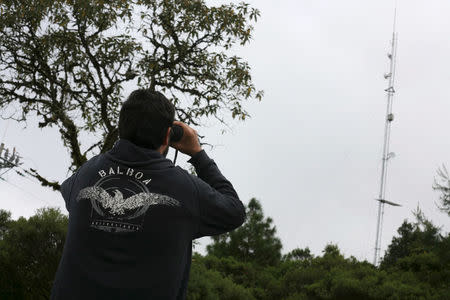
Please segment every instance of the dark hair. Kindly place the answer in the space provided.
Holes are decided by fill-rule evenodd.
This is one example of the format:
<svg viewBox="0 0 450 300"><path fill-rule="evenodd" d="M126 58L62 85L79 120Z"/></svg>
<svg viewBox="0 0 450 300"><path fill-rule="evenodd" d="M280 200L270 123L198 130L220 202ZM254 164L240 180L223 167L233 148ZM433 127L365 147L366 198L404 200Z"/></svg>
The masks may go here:
<svg viewBox="0 0 450 300"><path fill-rule="evenodd" d="M128 98L124 103L120 111L119 122L119 137L130 141L138 146L152 149L156 149L161 146L166 135L168 127L172 127L175 114L175 109L171 102L161 93L145 89L139 89L132 92Z"/></svg>

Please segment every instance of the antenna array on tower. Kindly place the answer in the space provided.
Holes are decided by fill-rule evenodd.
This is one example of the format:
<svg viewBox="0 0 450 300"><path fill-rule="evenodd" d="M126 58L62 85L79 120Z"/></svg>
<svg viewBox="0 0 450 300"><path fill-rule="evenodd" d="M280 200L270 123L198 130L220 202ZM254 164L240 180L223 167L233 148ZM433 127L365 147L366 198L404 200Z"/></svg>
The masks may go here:
<svg viewBox="0 0 450 300"><path fill-rule="evenodd" d="M21 158L18 153L17 154L15 147L11 152L10 149L6 148L4 143L0 143L0 178L1 180L2 178L1 176L13 168L21 165L20 158Z"/></svg>

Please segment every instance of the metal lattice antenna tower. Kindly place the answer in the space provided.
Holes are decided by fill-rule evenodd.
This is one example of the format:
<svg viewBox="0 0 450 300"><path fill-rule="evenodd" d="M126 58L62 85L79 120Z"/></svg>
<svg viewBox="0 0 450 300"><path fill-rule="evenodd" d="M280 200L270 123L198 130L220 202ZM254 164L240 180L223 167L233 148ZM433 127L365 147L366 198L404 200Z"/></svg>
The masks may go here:
<svg viewBox="0 0 450 300"><path fill-rule="evenodd" d="M381 244L381 239L385 204L393 206L400 206L399 204L386 200L385 195L386 190L387 168L389 159L394 157L395 154L389 151L391 124L394 119L394 116L392 112L392 105L395 92L394 85L395 81L396 61L397 49L396 16L396 10L395 8L393 31L391 45L391 51L388 56L390 63L389 73L385 74L383 77L389 81L387 89L385 89L387 96L387 104L385 125L383 150L382 157L382 163L379 194L377 199L378 205L377 225L375 247L374 260L373 264L377 266L380 260Z"/></svg>
<svg viewBox="0 0 450 300"><path fill-rule="evenodd" d="M20 158L21 158L18 154L14 148L12 152L11 153L9 149L5 148L5 144L4 143L0 143L0 180L5 180L1 177L5 174L10 170L21 165Z"/></svg>

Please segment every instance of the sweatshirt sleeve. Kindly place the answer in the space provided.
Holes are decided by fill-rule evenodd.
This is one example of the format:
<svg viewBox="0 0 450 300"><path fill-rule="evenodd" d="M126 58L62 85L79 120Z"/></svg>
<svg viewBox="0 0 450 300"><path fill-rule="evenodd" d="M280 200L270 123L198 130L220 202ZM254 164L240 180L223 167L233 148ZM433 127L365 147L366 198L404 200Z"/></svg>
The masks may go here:
<svg viewBox="0 0 450 300"><path fill-rule="evenodd" d="M195 155L188 161L194 166L198 176L193 176L194 183L196 184L198 190L199 224L197 232L194 238L215 235L230 231L242 225L245 220L245 208L232 185L221 173L214 161L203 150Z"/></svg>
<svg viewBox="0 0 450 300"><path fill-rule="evenodd" d="M70 211L70 200L73 187L75 181L78 174L78 172L75 173L70 176L72 177L70 177L64 181L61 185L60 191L62 195L65 202L66 207L67 211Z"/></svg>

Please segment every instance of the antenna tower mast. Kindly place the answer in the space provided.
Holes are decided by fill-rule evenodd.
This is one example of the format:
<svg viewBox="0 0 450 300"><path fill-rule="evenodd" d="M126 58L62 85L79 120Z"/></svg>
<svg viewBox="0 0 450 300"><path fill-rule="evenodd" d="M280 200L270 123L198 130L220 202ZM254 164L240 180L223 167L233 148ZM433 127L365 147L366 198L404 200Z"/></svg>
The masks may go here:
<svg viewBox="0 0 450 300"><path fill-rule="evenodd" d="M5 144L4 143L0 143L0 180L5 180L1 177L5 174L10 170L21 165L20 158L14 147L12 154L9 149L5 148Z"/></svg>
<svg viewBox="0 0 450 300"><path fill-rule="evenodd" d="M387 54L390 61L389 73L385 74L384 78L388 80L388 86L385 90L387 97L387 104L385 125L383 150L382 157L382 164L381 173L379 194L377 199L378 203L378 207L377 224L376 235L374 259L373 263L376 267L379 264L381 248L381 239L385 204L393 206L400 206L399 204L389 201L387 201L385 197L388 160L394 157L395 154L389 151L391 124L394 119L394 116L392 112L392 105L395 92L394 85L395 81L396 61L397 49L396 16L396 11L395 9L394 18L394 22L390 53Z"/></svg>

